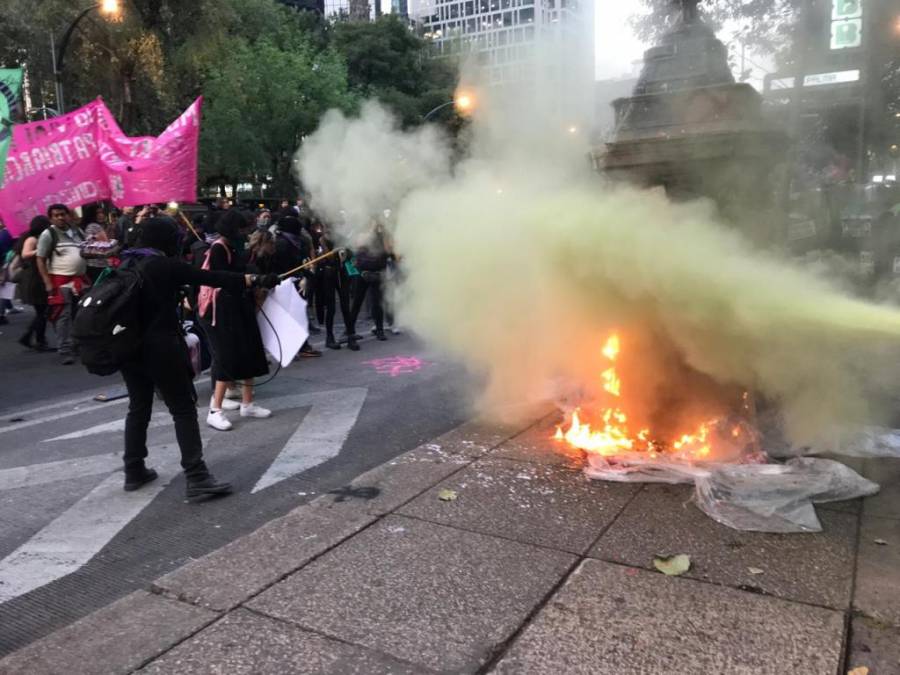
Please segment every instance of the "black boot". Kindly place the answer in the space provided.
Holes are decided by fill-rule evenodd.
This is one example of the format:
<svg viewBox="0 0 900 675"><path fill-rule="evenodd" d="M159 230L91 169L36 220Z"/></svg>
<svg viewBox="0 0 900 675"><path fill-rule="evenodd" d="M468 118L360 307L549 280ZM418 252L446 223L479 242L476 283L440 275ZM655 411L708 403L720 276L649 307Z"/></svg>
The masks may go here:
<svg viewBox="0 0 900 675"><path fill-rule="evenodd" d="M327 348L335 350L340 350L341 346L339 342L335 340L333 333L329 332L327 335L325 344Z"/></svg>
<svg viewBox="0 0 900 675"><path fill-rule="evenodd" d="M348 348L352 351L359 351L360 349L356 337L352 335L350 335L347 340L347 344Z"/></svg>
<svg viewBox="0 0 900 675"><path fill-rule="evenodd" d="M142 463L139 468L127 468L125 474L124 490L128 492L137 490L144 485L158 479L158 474L155 470L146 468Z"/></svg>
<svg viewBox="0 0 900 675"><path fill-rule="evenodd" d="M376 329L375 334L376 339L379 341L387 341L387 339L383 329Z"/></svg>
<svg viewBox="0 0 900 675"><path fill-rule="evenodd" d="M191 475L186 475L186 497L188 501L198 501L207 498L226 495L232 493L232 487L230 483L222 482L216 480L213 475L207 472L205 474Z"/></svg>

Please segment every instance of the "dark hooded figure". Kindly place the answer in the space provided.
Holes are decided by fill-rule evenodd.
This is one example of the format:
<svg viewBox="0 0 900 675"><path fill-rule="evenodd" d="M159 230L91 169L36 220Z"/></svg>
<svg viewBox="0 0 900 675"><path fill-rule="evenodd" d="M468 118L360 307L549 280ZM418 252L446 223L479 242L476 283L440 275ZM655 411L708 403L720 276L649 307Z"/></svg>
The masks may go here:
<svg viewBox="0 0 900 675"><path fill-rule="evenodd" d="M258 278L237 273L200 270L174 257L179 250L179 231L173 220L166 218L151 218L143 222L139 248L128 250L124 266L137 266L143 279L140 295L143 335L140 358L121 368L129 396L129 406L125 427L125 491L132 491L157 478L157 472L145 466L147 430L152 411L154 390L158 391L172 416L187 483L187 497L192 500L207 496L226 494L231 491L230 485L216 480L209 471L203 459L201 438L198 425L193 373L177 312L180 288L185 285L205 285L225 289L236 294L255 284L271 288L278 282L275 276Z"/></svg>
<svg viewBox="0 0 900 675"><path fill-rule="evenodd" d="M307 287L308 291L312 289L311 283L308 277L313 276L311 272L305 271L294 271L299 266L307 262L313 256L312 240L306 228L309 218L304 215L298 217L292 209L288 208L282 212L277 222L278 231L275 246L275 252L273 266L274 271L281 275L290 272L297 277L307 277ZM322 355L321 351L313 348L307 340L301 348L299 356L304 357L318 357ZM310 325L311 333L315 332Z"/></svg>
<svg viewBox="0 0 900 675"><path fill-rule="evenodd" d="M215 385L206 424L220 431L230 430L233 426L223 411L239 409L242 418L269 418L272 412L254 403L253 379L268 373L268 366L257 322L254 296L243 289L235 290L224 288L220 290L209 287L201 289L198 300L198 315L209 340L212 357L211 375ZM244 216L235 209L230 209L217 221L216 228L220 236L213 242L206 256L204 268L212 271L247 272L243 252L243 233L248 223ZM228 386L236 382L243 383L242 402L238 405L226 400Z"/></svg>

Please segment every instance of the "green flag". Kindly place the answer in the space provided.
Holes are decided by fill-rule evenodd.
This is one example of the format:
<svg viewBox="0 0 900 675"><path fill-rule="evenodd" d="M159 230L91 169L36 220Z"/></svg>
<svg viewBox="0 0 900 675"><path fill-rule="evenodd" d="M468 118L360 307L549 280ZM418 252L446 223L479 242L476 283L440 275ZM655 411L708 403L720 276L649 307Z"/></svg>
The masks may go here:
<svg viewBox="0 0 900 675"><path fill-rule="evenodd" d="M7 155L12 136L13 112L17 108L23 76L23 69L0 69L0 187L2 187Z"/></svg>

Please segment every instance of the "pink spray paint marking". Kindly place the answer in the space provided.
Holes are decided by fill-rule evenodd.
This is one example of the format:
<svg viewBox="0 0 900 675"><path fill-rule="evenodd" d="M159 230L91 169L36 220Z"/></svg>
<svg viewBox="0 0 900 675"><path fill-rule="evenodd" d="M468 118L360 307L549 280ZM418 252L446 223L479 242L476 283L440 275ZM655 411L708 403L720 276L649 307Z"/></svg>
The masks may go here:
<svg viewBox="0 0 900 675"><path fill-rule="evenodd" d="M423 367L429 364L414 356L399 356L388 357L362 362L366 365L370 365L377 373L388 375L391 377L418 372Z"/></svg>

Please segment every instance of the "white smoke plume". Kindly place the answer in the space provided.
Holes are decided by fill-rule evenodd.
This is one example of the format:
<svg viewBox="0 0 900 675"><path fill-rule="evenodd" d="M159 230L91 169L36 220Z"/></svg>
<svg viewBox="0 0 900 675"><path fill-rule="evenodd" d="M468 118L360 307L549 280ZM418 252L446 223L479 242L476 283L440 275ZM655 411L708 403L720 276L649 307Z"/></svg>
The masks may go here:
<svg viewBox="0 0 900 675"><path fill-rule="evenodd" d="M740 235L716 220L712 206L704 202L676 205L657 192L605 187L586 165L584 139L543 113L531 116L523 103L499 112L481 109L473 127L469 156L449 170L452 151L446 140L429 128L403 134L379 105L368 103L357 120L331 113L297 153L300 175L315 208L337 223L345 213L349 224L358 224L388 208L395 209L394 240L407 278L396 294L399 320L482 376L484 387L475 399L482 410L545 396L560 378L588 393L596 388L602 367L600 348L609 330L620 330L623 337L622 374L624 395L638 411L637 419L665 428L724 405L730 393L751 390L778 404L789 436L796 443L825 443L837 426L870 420L875 412L866 393L874 376L891 371L884 349L900 339L900 311L851 299L822 279L778 257L752 248ZM503 119L517 119L514 129Z"/></svg>

